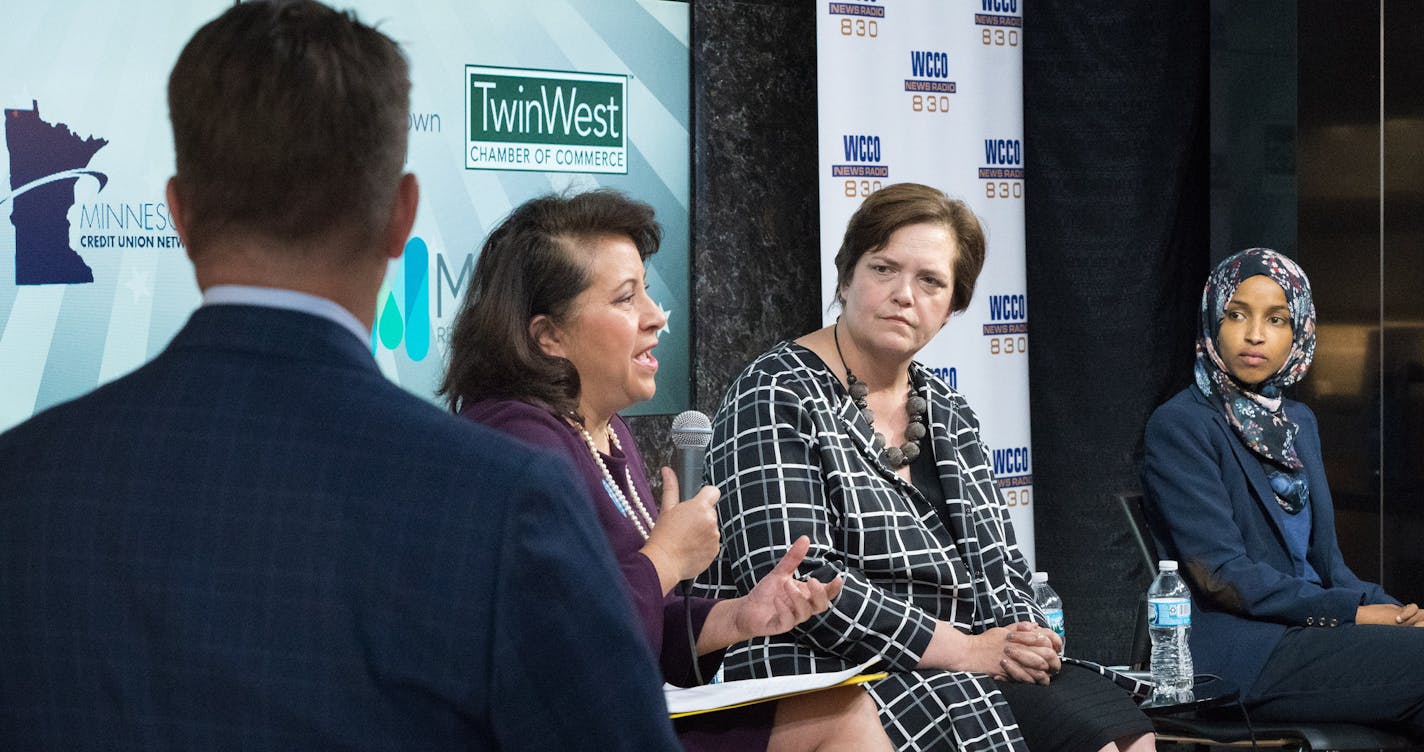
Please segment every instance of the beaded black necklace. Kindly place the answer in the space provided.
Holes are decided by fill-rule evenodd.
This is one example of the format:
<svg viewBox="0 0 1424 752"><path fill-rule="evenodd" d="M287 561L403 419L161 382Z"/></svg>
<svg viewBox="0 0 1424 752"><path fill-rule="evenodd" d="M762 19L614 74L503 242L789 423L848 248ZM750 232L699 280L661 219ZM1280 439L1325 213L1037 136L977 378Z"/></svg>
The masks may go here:
<svg viewBox="0 0 1424 752"><path fill-rule="evenodd" d="M880 452L880 460L893 469L906 466L913 462L920 454L919 440L926 435L925 417L927 405L923 397L912 393L906 401L906 410L909 420L904 433L906 442L899 446L889 446L886 437L878 431L873 432L872 448ZM869 387L852 373L842 353L838 337L838 319L833 328L833 337L838 356L844 368L849 393L854 404L860 409L873 430L874 426L874 411L868 407Z"/></svg>

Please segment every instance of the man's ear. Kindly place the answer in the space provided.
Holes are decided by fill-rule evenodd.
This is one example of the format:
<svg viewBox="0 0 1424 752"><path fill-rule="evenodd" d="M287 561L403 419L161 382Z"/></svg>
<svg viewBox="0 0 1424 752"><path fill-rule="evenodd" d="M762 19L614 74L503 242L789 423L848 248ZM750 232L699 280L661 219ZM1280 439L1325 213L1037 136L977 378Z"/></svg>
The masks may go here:
<svg viewBox="0 0 1424 752"><path fill-rule="evenodd" d="M391 259L399 258L402 254L413 227L419 201L419 184L413 173L405 173L401 178L382 238L382 250L385 256Z"/></svg>
<svg viewBox="0 0 1424 752"><path fill-rule="evenodd" d="M560 330L547 315L541 314L531 318L529 325L529 333L531 337L545 354L554 357L566 357Z"/></svg>
<svg viewBox="0 0 1424 752"><path fill-rule="evenodd" d="M169 178L166 185L165 192L168 211L174 228L178 235L191 260L192 247L189 241L187 230L186 208L179 196L176 183L176 176Z"/></svg>

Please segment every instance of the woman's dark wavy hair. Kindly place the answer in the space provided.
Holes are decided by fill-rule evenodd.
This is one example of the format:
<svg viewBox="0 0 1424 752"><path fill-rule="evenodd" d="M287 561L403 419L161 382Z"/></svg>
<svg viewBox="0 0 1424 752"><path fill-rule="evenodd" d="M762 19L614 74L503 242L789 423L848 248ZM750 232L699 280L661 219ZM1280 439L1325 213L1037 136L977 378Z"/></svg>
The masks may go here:
<svg viewBox="0 0 1424 752"><path fill-rule="evenodd" d="M514 399L532 403L582 422L578 409L579 375L570 361L545 354L531 334L530 321L543 314L560 326L566 324L572 301L591 284L590 268L598 260L589 254L595 241L609 236L630 238L644 261L658 250L662 233L651 206L611 189L600 189L573 195L551 194L529 200L512 211L486 238L450 338L448 367L439 390L454 413L482 399Z"/></svg>

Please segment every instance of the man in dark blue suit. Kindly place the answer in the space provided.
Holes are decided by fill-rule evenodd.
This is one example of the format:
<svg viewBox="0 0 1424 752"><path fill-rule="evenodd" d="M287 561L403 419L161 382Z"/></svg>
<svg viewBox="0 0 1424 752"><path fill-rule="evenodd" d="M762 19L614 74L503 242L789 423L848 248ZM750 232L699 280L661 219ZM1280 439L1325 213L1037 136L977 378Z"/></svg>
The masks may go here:
<svg viewBox="0 0 1424 752"><path fill-rule="evenodd" d="M418 186L404 165L409 85L406 62L394 42L373 29L314 2L240 4L200 30L181 53L168 86L178 171L168 186L169 207L193 262L204 303L160 357L131 374L0 435L0 749L676 749L654 664L624 601L607 596L619 576L586 500L560 465L411 396L381 377L368 349L375 302L388 260L399 256L414 219Z"/></svg>

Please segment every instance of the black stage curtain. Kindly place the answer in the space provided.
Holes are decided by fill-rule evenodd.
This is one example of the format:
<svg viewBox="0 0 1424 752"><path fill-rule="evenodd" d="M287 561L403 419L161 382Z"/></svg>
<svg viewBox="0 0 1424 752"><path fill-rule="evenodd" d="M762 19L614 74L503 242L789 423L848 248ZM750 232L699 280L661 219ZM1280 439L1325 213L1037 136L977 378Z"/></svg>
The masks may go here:
<svg viewBox="0 0 1424 752"><path fill-rule="evenodd" d="M1113 664L1127 661L1137 601L1146 587L1146 576L1114 497L1118 492L1138 489L1144 425L1154 408L1189 383L1197 305L1208 264L1209 109L1208 104L1209 4L1196 0L1108 4L1038 0L1024 4L1026 226L1032 438L1037 563L1065 601L1068 654Z"/></svg>

